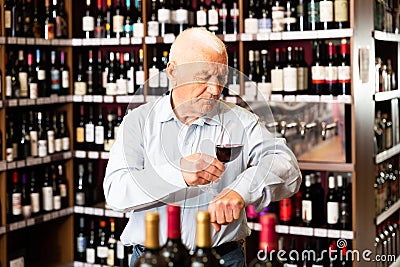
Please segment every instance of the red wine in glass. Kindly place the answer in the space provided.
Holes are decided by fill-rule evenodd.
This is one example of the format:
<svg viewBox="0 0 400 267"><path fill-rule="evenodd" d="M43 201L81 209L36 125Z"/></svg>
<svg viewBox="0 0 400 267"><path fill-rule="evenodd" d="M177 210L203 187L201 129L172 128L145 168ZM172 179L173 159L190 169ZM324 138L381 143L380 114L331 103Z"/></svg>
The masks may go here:
<svg viewBox="0 0 400 267"><path fill-rule="evenodd" d="M221 145L216 145L216 155L219 161L224 162L224 163L232 161L236 159L240 154L242 150L243 145L241 144L225 144Z"/></svg>

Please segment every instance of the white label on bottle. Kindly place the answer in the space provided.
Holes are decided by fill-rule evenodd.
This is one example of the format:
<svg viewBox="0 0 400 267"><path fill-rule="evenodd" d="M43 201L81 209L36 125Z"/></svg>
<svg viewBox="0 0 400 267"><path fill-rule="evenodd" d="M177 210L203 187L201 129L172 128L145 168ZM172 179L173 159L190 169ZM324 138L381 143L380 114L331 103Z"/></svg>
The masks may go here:
<svg viewBox="0 0 400 267"><path fill-rule="evenodd" d="M85 127L85 140L86 142L90 142L90 143L94 142L95 137L94 136L94 124L86 124Z"/></svg>
<svg viewBox="0 0 400 267"><path fill-rule="evenodd" d="M50 130L47 132L48 140L48 152L49 154L53 154L55 151L54 137L55 133L54 130Z"/></svg>
<svg viewBox="0 0 400 267"><path fill-rule="evenodd" d="M38 84L36 83L32 83L32 81L29 85L29 97L30 99L34 99L38 98Z"/></svg>
<svg viewBox="0 0 400 267"><path fill-rule="evenodd" d="M78 236L77 239L77 250L80 254L81 253L85 252L87 244L86 243L86 238L82 236Z"/></svg>
<svg viewBox="0 0 400 267"><path fill-rule="evenodd" d="M338 222L339 212L339 206L338 202L327 202L327 223L330 224L335 224Z"/></svg>
<svg viewBox="0 0 400 267"><path fill-rule="evenodd" d="M126 95L127 93L127 79L120 78L116 80L117 90L116 94L121 95Z"/></svg>
<svg viewBox="0 0 400 267"><path fill-rule="evenodd" d="M62 140L62 150L65 151L69 150L70 144L70 138L68 137L63 137Z"/></svg>
<svg viewBox="0 0 400 267"><path fill-rule="evenodd" d="M61 138L57 138L56 140L55 138L55 151L57 152L61 152L62 150L62 142Z"/></svg>
<svg viewBox="0 0 400 267"><path fill-rule="evenodd" d="M93 248L87 248L86 251L86 262L92 264L96 263L95 262L95 249Z"/></svg>
<svg viewBox="0 0 400 267"><path fill-rule="evenodd" d="M147 34L148 36L152 36L154 37L159 35L159 23L156 21L149 21L148 23Z"/></svg>
<svg viewBox="0 0 400 267"><path fill-rule="evenodd" d="M33 192L35 193L31 193L30 195L32 210L33 213L38 213L40 210L40 196L38 192Z"/></svg>
<svg viewBox="0 0 400 267"><path fill-rule="evenodd" d="M159 82L159 69L155 67L153 67L149 69L149 87L151 87L155 88L159 87L160 83Z"/></svg>
<svg viewBox="0 0 400 267"><path fill-rule="evenodd" d="M53 206L54 210L58 210L61 209L61 198L58 194L57 196L53 196Z"/></svg>
<svg viewBox="0 0 400 267"><path fill-rule="evenodd" d="M77 95L86 95L87 88L87 84L84 82L74 82L74 94Z"/></svg>
<svg viewBox="0 0 400 267"><path fill-rule="evenodd" d="M5 79L5 91L6 97L12 97L12 77L10 76L6 76Z"/></svg>
<svg viewBox="0 0 400 267"><path fill-rule="evenodd" d="M136 85L143 85L144 83L144 71L136 71Z"/></svg>
<svg viewBox="0 0 400 267"><path fill-rule="evenodd" d="M108 82L106 86L106 95L117 95L118 92L116 91L118 90L117 85L115 82Z"/></svg>
<svg viewBox="0 0 400 267"><path fill-rule="evenodd" d="M98 145L104 144L104 127L102 126L95 126L95 144L100 144Z"/></svg>
<svg viewBox="0 0 400 267"><path fill-rule="evenodd" d="M272 31L275 32L282 32L284 29L284 8L279 6L278 7L274 6L272 8Z"/></svg>
<svg viewBox="0 0 400 267"><path fill-rule="evenodd" d="M22 206L22 214L24 219L27 219L31 217L32 213L32 209L31 205L24 205L26 206Z"/></svg>
<svg viewBox="0 0 400 267"><path fill-rule="evenodd" d="M328 81L337 81L338 77L337 66L326 66L325 69L325 80Z"/></svg>
<svg viewBox="0 0 400 267"><path fill-rule="evenodd" d="M245 32L245 33L250 34L256 34L258 31L258 20L255 18L246 18L244 22Z"/></svg>
<svg viewBox="0 0 400 267"><path fill-rule="evenodd" d="M184 24L188 23L188 10L184 9L178 9L177 11L176 9L175 19L176 23L180 24Z"/></svg>
<svg viewBox="0 0 400 267"><path fill-rule="evenodd" d="M271 69L271 88L272 92L277 91L282 91L283 89L283 70L281 69Z"/></svg>
<svg viewBox="0 0 400 267"><path fill-rule="evenodd" d="M269 100L268 99L271 94L271 83L258 83L258 91L259 93L257 97L258 97L258 100L263 101Z"/></svg>
<svg viewBox="0 0 400 267"><path fill-rule="evenodd" d="M142 23L134 23L133 26L133 36L136 37L140 38L144 37L144 24Z"/></svg>
<svg viewBox="0 0 400 267"><path fill-rule="evenodd" d="M20 215L22 214L21 197L22 196L21 193L13 193L12 196L12 215Z"/></svg>
<svg viewBox="0 0 400 267"><path fill-rule="evenodd" d="M75 196L75 204L81 206L85 205L85 193L83 192L77 192Z"/></svg>
<svg viewBox="0 0 400 267"><path fill-rule="evenodd" d="M60 194L61 197L66 197L67 195L67 188L66 184L59 184Z"/></svg>
<svg viewBox="0 0 400 267"><path fill-rule="evenodd" d="M39 157L43 157L47 156L47 140L38 140L38 155Z"/></svg>
<svg viewBox="0 0 400 267"><path fill-rule="evenodd" d="M245 84L245 93L246 97L253 97L253 99L256 95L257 97L257 86L255 82L251 81L246 81Z"/></svg>
<svg viewBox="0 0 400 267"><path fill-rule="evenodd" d="M283 79L284 91L289 92L293 92L297 91L297 69L293 67L286 67L284 68L283 69Z"/></svg>
<svg viewBox="0 0 400 267"><path fill-rule="evenodd" d="M347 82L351 80L351 73L350 66L338 66L338 78L339 82Z"/></svg>
<svg viewBox="0 0 400 267"><path fill-rule="evenodd" d="M114 266L114 250L112 249L108 249L107 258L107 265L112 266Z"/></svg>
<svg viewBox="0 0 400 267"><path fill-rule="evenodd" d="M196 13L196 20L197 26L201 27L205 27L207 23L207 13L203 10L198 10Z"/></svg>
<svg viewBox="0 0 400 267"><path fill-rule="evenodd" d="M90 16L86 16L82 17L82 29L85 33L86 32L94 31L94 17Z"/></svg>
<svg viewBox="0 0 400 267"><path fill-rule="evenodd" d="M335 22L347 22L348 20L348 0L335 0L334 3L334 18Z"/></svg>
<svg viewBox="0 0 400 267"><path fill-rule="evenodd" d="M48 186L49 187L44 187L42 188L43 206L43 210L48 211L54 210L53 209L53 192L52 187Z"/></svg>
<svg viewBox="0 0 400 267"><path fill-rule="evenodd" d="M62 88L69 88L69 71L65 70L63 70L61 74L61 82Z"/></svg>
<svg viewBox="0 0 400 267"><path fill-rule="evenodd" d="M124 17L125 16L119 15L114 15L113 18L113 32L117 33L121 33L123 31Z"/></svg>
<svg viewBox="0 0 400 267"><path fill-rule="evenodd" d="M104 246L98 246L97 249L97 257L100 258L107 258L108 254L108 248Z"/></svg>
<svg viewBox="0 0 400 267"><path fill-rule="evenodd" d="M161 88L167 88L168 86L168 78L165 70L159 73L159 83Z"/></svg>
<svg viewBox="0 0 400 267"><path fill-rule="evenodd" d="M311 200L302 200L302 217L303 221L307 221L308 222L312 221L312 204Z"/></svg>
<svg viewBox="0 0 400 267"><path fill-rule="evenodd" d="M109 150L110 152L111 148L114 143L114 139L105 139L104 144L104 151L108 152Z"/></svg>
<svg viewBox="0 0 400 267"><path fill-rule="evenodd" d="M124 247L123 243L119 240L117 242L116 251L116 255L117 259L124 259L125 255Z"/></svg>
<svg viewBox="0 0 400 267"><path fill-rule="evenodd" d="M31 145L31 155L34 157L38 156L38 132L36 131L30 131L30 135Z"/></svg>
<svg viewBox="0 0 400 267"><path fill-rule="evenodd" d="M297 89L300 91L306 89L304 86L305 85L304 80L305 76L304 78L305 72L306 71L304 67L298 67L297 70Z"/></svg>
<svg viewBox="0 0 400 267"><path fill-rule="evenodd" d="M46 71L44 70L39 70L38 73L38 79L39 81L43 81L46 80Z"/></svg>
<svg viewBox="0 0 400 267"><path fill-rule="evenodd" d="M324 81L325 79L325 66L312 66L311 69L312 80L320 81Z"/></svg>
<svg viewBox="0 0 400 267"><path fill-rule="evenodd" d="M6 161L8 162L12 162L14 158L14 153L13 155L14 151L13 153L13 148L6 148Z"/></svg>
<svg viewBox="0 0 400 267"><path fill-rule="evenodd" d="M108 81L107 79L108 75L108 71L104 71L103 73L102 71L102 84L104 88L106 88Z"/></svg>
<svg viewBox="0 0 400 267"><path fill-rule="evenodd" d="M170 20L171 13L169 9L168 9L163 8L158 10L158 21L161 23L168 23Z"/></svg>
<svg viewBox="0 0 400 267"><path fill-rule="evenodd" d="M208 12L208 24L211 25L218 25L218 13L216 9L209 9Z"/></svg>
<svg viewBox="0 0 400 267"><path fill-rule="evenodd" d="M10 29L11 27L11 10L5 10L4 13L4 26L6 29Z"/></svg>
<svg viewBox="0 0 400 267"><path fill-rule="evenodd" d="M19 72L18 75L19 80L20 84L20 96L23 97L28 97L28 76L27 72Z"/></svg>
<svg viewBox="0 0 400 267"><path fill-rule="evenodd" d="M332 22L333 20L333 1L329 1L325 0L324 1L320 1L319 5L320 9L320 22Z"/></svg>

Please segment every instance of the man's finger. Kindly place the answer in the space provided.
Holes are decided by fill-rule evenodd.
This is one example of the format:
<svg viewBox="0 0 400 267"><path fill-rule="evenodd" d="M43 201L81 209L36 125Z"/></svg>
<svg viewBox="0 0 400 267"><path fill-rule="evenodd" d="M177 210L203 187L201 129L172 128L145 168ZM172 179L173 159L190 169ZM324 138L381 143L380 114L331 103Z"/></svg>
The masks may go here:
<svg viewBox="0 0 400 267"><path fill-rule="evenodd" d="M217 233L218 232L221 230L221 225L215 222L213 222L211 223Z"/></svg>

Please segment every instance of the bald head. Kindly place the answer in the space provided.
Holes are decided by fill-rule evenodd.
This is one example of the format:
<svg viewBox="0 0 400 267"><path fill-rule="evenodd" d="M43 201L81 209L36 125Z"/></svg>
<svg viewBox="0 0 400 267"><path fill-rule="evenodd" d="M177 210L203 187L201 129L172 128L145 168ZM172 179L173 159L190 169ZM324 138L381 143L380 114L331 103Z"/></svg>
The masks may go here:
<svg viewBox="0 0 400 267"><path fill-rule="evenodd" d="M211 56L214 58L216 54L219 62L226 65L228 60L226 48L223 42L216 36L212 33L208 31L204 28L189 28L178 35L175 41L172 45L170 51L170 61L173 61L179 64L198 61L209 61Z"/></svg>

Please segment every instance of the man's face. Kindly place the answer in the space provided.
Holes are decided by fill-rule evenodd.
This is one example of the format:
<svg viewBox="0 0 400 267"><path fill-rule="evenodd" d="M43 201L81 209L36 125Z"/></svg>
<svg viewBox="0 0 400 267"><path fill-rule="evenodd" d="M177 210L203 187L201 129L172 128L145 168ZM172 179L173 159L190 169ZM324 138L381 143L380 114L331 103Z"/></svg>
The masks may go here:
<svg viewBox="0 0 400 267"><path fill-rule="evenodd" d="M190 112L199 116L201 116L212 111L215 105L215 101L219 99L227 79L228 66L224 64L212 62L195 62L193 63L188 63L177 66L176 79L177 77L177 85L174 89L173 95L174 94L179 97L180 101L185 107L185 109L190 108Z"/></svg>

